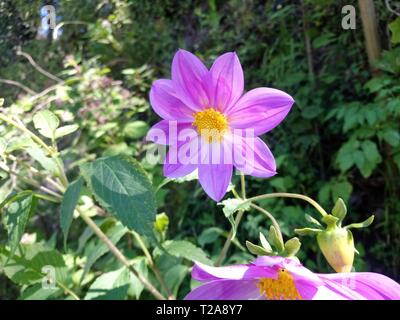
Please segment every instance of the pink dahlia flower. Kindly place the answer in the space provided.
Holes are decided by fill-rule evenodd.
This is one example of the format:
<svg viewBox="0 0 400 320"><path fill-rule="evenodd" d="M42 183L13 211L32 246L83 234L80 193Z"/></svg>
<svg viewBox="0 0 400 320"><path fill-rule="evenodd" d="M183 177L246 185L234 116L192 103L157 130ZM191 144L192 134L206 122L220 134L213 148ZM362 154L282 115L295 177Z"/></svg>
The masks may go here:
<svg viewBox="0 0 400 320"><path fill-rule="evenodd" d="M290 258L261 256L251 264L220 267L211 267L197 262L192 271L192 277L197 280L206 283L196 288L185 297L186 300L303 300L335 300L339 299L350 300L395 300L400 299L400 285L386 276L377 273L361 272L325 274L314 273L301 265L296 259Z"/></svg>
<svg viewBox="0 0 400 320"><path fill-rule="evenodd" d="M221 200L226 192L235 167L244 173L259 177L269 177L276 174L275 160L267 145L258 137L276 127L287 115L294 101L291 96L280 90L264 87L254 89L244 94L244 77L240 61L235 53L226 53L217 58L209 71L195 55L180 49L174 56L172 64L172 80L161 79L154 82L150 92L150 101L154 110L163 120L154 125L149 132L148 139L156 143L171 146L164 162L164 175L173 178L185 176L197 169L200 183L207 194L216 201Z"/></svg>

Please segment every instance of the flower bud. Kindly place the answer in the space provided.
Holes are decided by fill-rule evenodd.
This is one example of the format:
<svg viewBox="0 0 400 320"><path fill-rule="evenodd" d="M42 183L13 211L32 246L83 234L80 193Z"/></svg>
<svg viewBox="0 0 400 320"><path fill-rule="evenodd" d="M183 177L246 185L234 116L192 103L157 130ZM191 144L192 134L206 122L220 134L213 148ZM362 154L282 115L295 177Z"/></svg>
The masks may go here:
<svg viewBox="0 0 400 320"><path fill-rule="evenodd" d="M336 227L331 230L327 229L317 234L317 241L320 248L324 256L332 268L337 272L350 272L352 268L354 259L355 250L353 236L350 230L345 229Z"/></svg>
<svg viewBox="0 0 400 320"><path fill-rule="evenodd" d="M339 198L332 210L332 214L324 214L320 221L326 224L326 228L322 230L322 225L315 219L309 216L306 216L307 221L317 226L317 228L309 228L295 229L296 233L302 236L307 235L316 235L318 244L325 258L331 267L337 272L350 272L352 269L355 253L357 252L354 245L353 235L349 229L354 228L363 228L367 227L375 220L373 215L364 221L359 223L353 223L342 228L342 223L347 213L347 209L342 199Z"/></svg>

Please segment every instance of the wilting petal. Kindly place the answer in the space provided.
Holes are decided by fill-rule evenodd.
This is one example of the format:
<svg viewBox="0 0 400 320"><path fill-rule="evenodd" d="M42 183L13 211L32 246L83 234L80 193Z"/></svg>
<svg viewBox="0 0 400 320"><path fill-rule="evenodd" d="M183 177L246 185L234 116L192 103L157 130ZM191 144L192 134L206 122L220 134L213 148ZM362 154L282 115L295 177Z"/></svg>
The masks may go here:
<svg viewBox="0 0 400 320"><path fill-rule="evenodd" d="M246 93L233 107L226 111L228 115L229 122L231 127L240 129L253 128L257 136L265 133L276 127L285 118L294 102L293 98L285 92L276 89L268 88L257 88Z"/></svg>
<svg viewBox="0 0 400 320"><path fill-rule="evenodd" d="M177 145L172 145L169 150L167 154L166 158L164 162L164 176L171 178L177 178L185 176L189 174L195 170L198 166L199 148L198 140L197 137L185 142L179 141Z"/></svg>
<svg viewBox="0 0 400 320"><path fill-rule="evenodd" d="M196 288L188 294L185 298L185 300L253 300L264 299L263 295L261 295L258 287L257 286L258 280L215 280L207 283Z"/></svg>
<svg viewBox="0 0 400 320"><path fill-rule="evenodd" d="M242 95L244 88L244 80L243 71L237 55L233 51L222 55L216 59L210 70L210 71L207 83L208 93L210 101L210 105L222 112L233 105Z"/></svg>
<svg viewBox="0 0 400 320"><path fill-rule="evenodd" d="M158 144L165 145L173 145L178 143L178 137L184 129L191 129L195 130L190 123L179 123L175 121L163 120L154 125L148 132L146 136L146 141L151 141Z"/></svg>
<svg viewBox="0 0 400 320"><path fill-rule="evenodd" d="M236 168L246 174L258 177L270 177L276 175L276 165L274 157L267 145L258 137L243 137L235 136L233 144L234 152L234 164Z"/></svg>
<svg viewBox="0 0 400 320"><path fill-rule="evenodd" d="M192 270L192 278L202 282L221 279L237 280L244 279L244 280L262 278L271 278L275 279L277 276L277 271L273 268L256 266L252 264L244 265L238 265L219 267L215 267L196 262Z"/></svg>
<svg viewBox="0 0 400 320"><path fill-rule="evenodd" d="M194 111L201 111L204 107L209 106L209 101L206 89L204 85L204 79L208 73L207 69L201 61L193 54L187 51L180 49L175 55L172 64L172 76L173 86L178 97L183 102Z"/></svg>
<svg viewBox="0 0 400 320"><path fill-rule="evenodd" d="M334 282L340 289L345 288L349 288L366 299L373 300L387 299L388 300L400 300L400 285L393 280L381 274L365 272L353 273L320 274L319 273L320 278L326 280L331 286Z"/></svg>
<svg viewBox="0 0 400 320"><path fill-rule="evenodd" d="M154 82L151 88L150 93L150 102L154 111L162 118L168 120L176 120L180 122L193 122L193 111L189 108L180 100L176 96L171 80L161 79Z"/></svg>

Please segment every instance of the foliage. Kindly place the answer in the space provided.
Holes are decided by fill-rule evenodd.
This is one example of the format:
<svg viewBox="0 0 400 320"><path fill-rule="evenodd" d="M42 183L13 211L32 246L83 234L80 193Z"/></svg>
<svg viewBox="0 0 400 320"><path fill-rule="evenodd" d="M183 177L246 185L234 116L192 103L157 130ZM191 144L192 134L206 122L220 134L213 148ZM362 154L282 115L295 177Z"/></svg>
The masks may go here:
<svg viewBox="0 0 400 320"><path fill-rule="evenodd" d="M307 194L328 209L341 197L347 205L349 222L362 221L373 213L377 222L364 232L354 231L355 245L359 253L355 261L355 270L375 270L399 280L400 250L400 147L399 20L381 3L376 3L382 48L382 54L373 73L369 70L360 18L356 30L340 29L340 9L347 1L322 0L286 1L179 1L175 0L137 1L126 0L54 1L59 22L66 22L57 33L39 28L41 1L0 1L0 54L0 78L14 80L27 86L32 92L0 81L1 97L5 99L0 113L32 131L48 146L47 150L30 134L0 120L0 196L2 225L0 229L0 298L39 299L72 299L76 295L83 299L153 299L143 285L82 220L82 213L94 223L127 258L138 274L148 279L164 296L169 294L157 280L160 273L173 294L182 299L194 284L190 280L190 268L194 261L209 263L216 261L232 228L234 239L225 263L247 262L255 254L272 253L271 243L277 251L295 253L309 269L331 272L313 238L301 238L301 249L294 237L294 229L307 223L315 225L314 208L294 199L271 199L260 202L279 220L286 243L281 243L264 216L251 209L245 201L227 197L219 206L207 198L194 177L174 180L164 179L161 165L150 164L144 155L153 145L145 141L146 130L159 119L149 108L148 93L155 78L168 78L170 62L177 48L182 47L196 53L208 63L225 51L236 51L244 67L247 90L261 85L279 88L294 95L296 103L286 120L265 138L277 159L278 175L270 179L247 178L247 195L275 192L293 192ZM47 265L55 267L57 283L51 290L42 289ZM20 50L31 55L36 63L58 78L52 79L40 72L23 56L17 54ZM235 219L243 213L242 223L236 228ZM239 187L240 180L237 175L232 182Z"/></svg>

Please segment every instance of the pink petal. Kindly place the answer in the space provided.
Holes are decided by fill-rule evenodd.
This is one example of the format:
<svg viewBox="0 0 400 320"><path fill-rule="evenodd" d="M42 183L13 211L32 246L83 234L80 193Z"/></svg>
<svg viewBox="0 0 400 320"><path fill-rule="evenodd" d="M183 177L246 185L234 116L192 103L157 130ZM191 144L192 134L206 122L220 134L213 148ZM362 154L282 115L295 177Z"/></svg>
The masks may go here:
<svg viewBox="0 0 400 320"><path fill-rule="evenodd" d="M222 112L233 105L240 98L243 93L244 87L244 80L243 71L238 56L233 51L222 55L216 59L210 70L207 86L208 86L208 93L210 100L210 105Z"/></svg>
<svg viewBox="0 0 400 320"><path fill-rule="evenodd" d="M182 101L193 111L199 111L209 105L209 101L206 89L203 82L208 73L207 69L201 61L193 54L187 51L181 49L178 50L173 59L172 66L172 76L173 86L178 97Z"/></svg>
<svg viewBox="0 0 400 320"><path fill-rule="evenodd" d="M146 141L151 141L158 144L165 145L170 145L177 144L177 137L181 134L183 130L190 129L195 130L190 123L179 123L175 121L163 120L154 125L148 132L146 136Z"/></svg>
<svg viewBox="0 0 400 320"><path fill-rule="evenodd" d="M193 122L193 111L189 108L180 100L176 96L171 80L164 79L160 79L155 81L152 86L150 92L150 102L154 111L162 118L168 120L176 120L182 122Z"/></svg>
<svg viewBox="0 0 400 320"><path fill-rule="evenodd" d="M354 272L352 273L322 274L319 274L320 278L323 279L331 285L334 283L342 290L344 288L349 288L366 299L373 300L378 300L382 299L389 300L400 300L400 285L393 280L383 275L377 273L363 272Z"/></svg>
<svg viewBox="0 0 400 320"><path fill-rule="evenodd" d="M276 89L268 88L258 88L248 92L232 107L227 111L229 123L232 128L244 129L247 128L253 128L257 136L265 133L276 127L285 118L294 102L293 98L284 92Z"/></svg>
<svg viewBox="0 0 400 320"><path fill-rule="evenodd" d="M235 134L233 147L234 149L234 164L236 168L246 174L258 177L270 177L276 175L276 165L274 157L267 145L258 137L241 137Z"/></svg>
<svg viewBox="0 0 400 320"><path fill-rule="evenodd" d="M245 279L270 278L275 279L277 275L277 271L273 268L256 266L252 264L246 265L238 265L219 267L215 267L196 262L192 270L192 278L199 281L208 281L222 279L236 280Z"/></svg>
<svg viewBox="0 0 400 320"><path fill-rule="evenodd" d="M215 280L207 283L196 288L188 294L185 298L185 300L256 300L260 299L265 300L264 296L260 294L260 290L257 286L258 280Z"/></svg>
<svg viewBox="0 0 400 320"><path fill-rule="evenodd" d="M199 181L201 185L204 190L213 200L217 202L221 200L224 196L226 192L232 177L233 165L231 164L200 164L198 168L199 170Z"/></svg>
<svg viewBox="0 0 400 320"><path fill-rule="evenodd" d="M185 176L189 174L195 170L198 166L199 151L199 147L198 138L196 137L187 142L178 141L178 145L171 145L169 151L164 162L164 176L172 178L177 178Z"/></svg>
<svg viewBox="0 0 400 320"><path fill-rule="evenodd" d="M271 267L275 266L278 267L282 267L285 260L285 258L284 257L276 256L261 256L257 258L251 263L257 266Z"/></svg>

